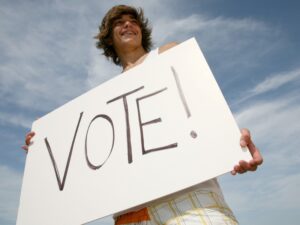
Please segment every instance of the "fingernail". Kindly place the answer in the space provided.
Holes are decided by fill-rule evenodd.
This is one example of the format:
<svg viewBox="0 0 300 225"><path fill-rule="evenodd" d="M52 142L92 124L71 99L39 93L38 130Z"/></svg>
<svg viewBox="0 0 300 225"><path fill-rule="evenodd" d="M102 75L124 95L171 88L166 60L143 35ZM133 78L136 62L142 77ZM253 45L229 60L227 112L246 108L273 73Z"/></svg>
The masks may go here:
<svg viewBox="0 0 300 225"><path fill-rule="evenodd" d="M246 140L240 140L240 145L244 147L248 144L244 141Z"/></svg>

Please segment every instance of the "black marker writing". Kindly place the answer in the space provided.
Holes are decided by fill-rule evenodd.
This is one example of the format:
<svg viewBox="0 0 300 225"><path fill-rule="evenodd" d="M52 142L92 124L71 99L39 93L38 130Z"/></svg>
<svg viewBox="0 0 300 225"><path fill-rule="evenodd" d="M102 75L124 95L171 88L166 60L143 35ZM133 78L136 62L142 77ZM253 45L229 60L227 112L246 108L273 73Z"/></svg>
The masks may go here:
<svg viewBox="0 0 300 225"><path fill-rule="evenodd" d="M136 99L136 101L138 112L139 124L141 137L142 153L145 154L155 151L163 150L166 149L173 148L177 147L177 143L175 143L165 146L155 148L146 150L144 144L144 137L143 126L155 123L161 122L161 118L158 118L150 121L144 122L142 122L140 110L140 106L139 102L142 100L150 97L160 93L168 89L166 88L164 88L162 89L147 95L141 97Z"/></svg>
<svg viewBox="0 0 300 225"><path fill-rule="evenodd" d="M132 163L132 154L131 137L130 126L129 119L128 106L127 99L126 97L131 94L136 92L144 88L144 86L142 86L138 88L126 93L119 96L111 100L107 101L107 105L108 104L115 101L119 99L123 99L123 103L125 112L126 124L127 142L128 161L128 163Z"/></svg>
<svg viewBox="0 0 300 225"><path fill-rule="evenodd" d="M85 155L86 161L89 167L94 170L101 168L105 163L108 159L112 152L114 144L115 137L114 128L113 122L109 116L102 114L95 116L90 123L88 127L87 134L86 132L85 145ZM111 148L109 153L107 157L102 164L96 166L91 163L88 157L88 153L87 142L89 130L92 123L97 119L100 119L98 118L106 119L104 120L108 121L112 129L112 133L113 135ZM100 136L102 135L100 134L99 134Z"/></svg>
<svg viewBox="0 0 300 225"><path fill-rule="evenodd" d="M175 67L171 66L171 69L173 73L174 79L175 77L176 84L180 97L182 103L184 107L188 118L192 115L191 114L187 104L186 99L183 92L177 73L174 68Z"/></svg>
<svg viewBox="0 0 300 225"><path fill-rule="evenodd" d="M176 71L172 65L171 68L176 84L179 94L180 98L185 110L186 114L188 118L191 117L191 113L189 108L184 94L183 91L178 75ZM193 130L190 132L190 136L195 139L197 137L197 133Z"/></svg>
<svg viewBox="0 0 300 225"><path fill-rule="evenodd" d="M58 169L49 143L47 139L47 136L44 140L46 144L51 160L52 164L54 168L55 173L60 191L62 191L64 188L65 183L68 171L68 170L70 163L72 155L73 149L74 144L81 119L83 115L83 112L81 112L80 115L75 132L73 138L67 162L64 173L63 180L61 181Z"/></svg>

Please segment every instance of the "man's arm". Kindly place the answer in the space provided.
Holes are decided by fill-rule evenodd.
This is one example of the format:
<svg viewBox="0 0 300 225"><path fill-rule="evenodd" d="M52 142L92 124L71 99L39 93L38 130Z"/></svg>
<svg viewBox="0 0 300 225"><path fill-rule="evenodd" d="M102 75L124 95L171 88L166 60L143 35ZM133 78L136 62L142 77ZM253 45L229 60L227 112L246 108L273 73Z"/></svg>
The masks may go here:
<svg viewBox="0 0 300 225"><path fill-rule="evenodd" d="M159 52L158 50L159 54L160 54L169 49L179 44L176 42L171 42L169 43L164 45L160 47L159 48Z"/></svg>
<svg viewBox="0 0 300 225"><path fill-rule="evenodd" d="M263 158L259 150L254 144L251 138L250 131L247 129L242 129L241 132L240 146L245 147L247 146L253 158L253 159L247 162L243 160L239 161L239 164L235 165L232 172L231 170L231 174L233 175L236 175L237 173L241 174L246 172L249 171L255 171L259 165L261 165L263 162Z"/></svg>
<svg viewBox="0 0 300 225"><path fill-rule="evenodd" d="M240 143L241 147L248 147L249 150L253 158L253 159L248 162L241 160L238 164L234 166L233 170L231 172L232 175L236 175L237 173L241 174L246 172L249 171L256 171L257 167L263 163L263 158L259 150L254 144L251 138L250 131L247 129L243 129L241 130L241 134ZM175 42L171 42L165 45L164 45L159 48L159 54L179 44Z"/></svg>

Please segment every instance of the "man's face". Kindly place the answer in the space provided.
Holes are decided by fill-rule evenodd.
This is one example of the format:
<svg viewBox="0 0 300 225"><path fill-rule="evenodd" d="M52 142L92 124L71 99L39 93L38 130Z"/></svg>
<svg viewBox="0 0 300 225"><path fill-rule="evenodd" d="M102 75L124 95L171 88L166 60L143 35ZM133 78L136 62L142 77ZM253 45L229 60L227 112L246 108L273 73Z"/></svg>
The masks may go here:
<svg viewBox="0 0 300 225"><path fill-rule="evenodd" d="M138 47L142 45L142 38L141 29L138 23L138 22L133 16L129 15L122 15L122 17L120 18L115 20L113 24L113 35L112 39L113 43L113 46L118 49L125 47L132 46Z"/></svg>

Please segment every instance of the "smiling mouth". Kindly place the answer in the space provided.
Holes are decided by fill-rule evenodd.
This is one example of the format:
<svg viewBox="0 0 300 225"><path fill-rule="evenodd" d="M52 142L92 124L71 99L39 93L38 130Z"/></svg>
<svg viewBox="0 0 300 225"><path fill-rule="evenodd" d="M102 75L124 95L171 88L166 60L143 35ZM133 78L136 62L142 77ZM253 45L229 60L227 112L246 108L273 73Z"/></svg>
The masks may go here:
<svg viewBox="0 0 300 225"><path fill-rule="evenodd" d="M124 33L123 31L121 35L123 36L127 36L136 35L136 33L132 31L125 31Z"/></svg>

